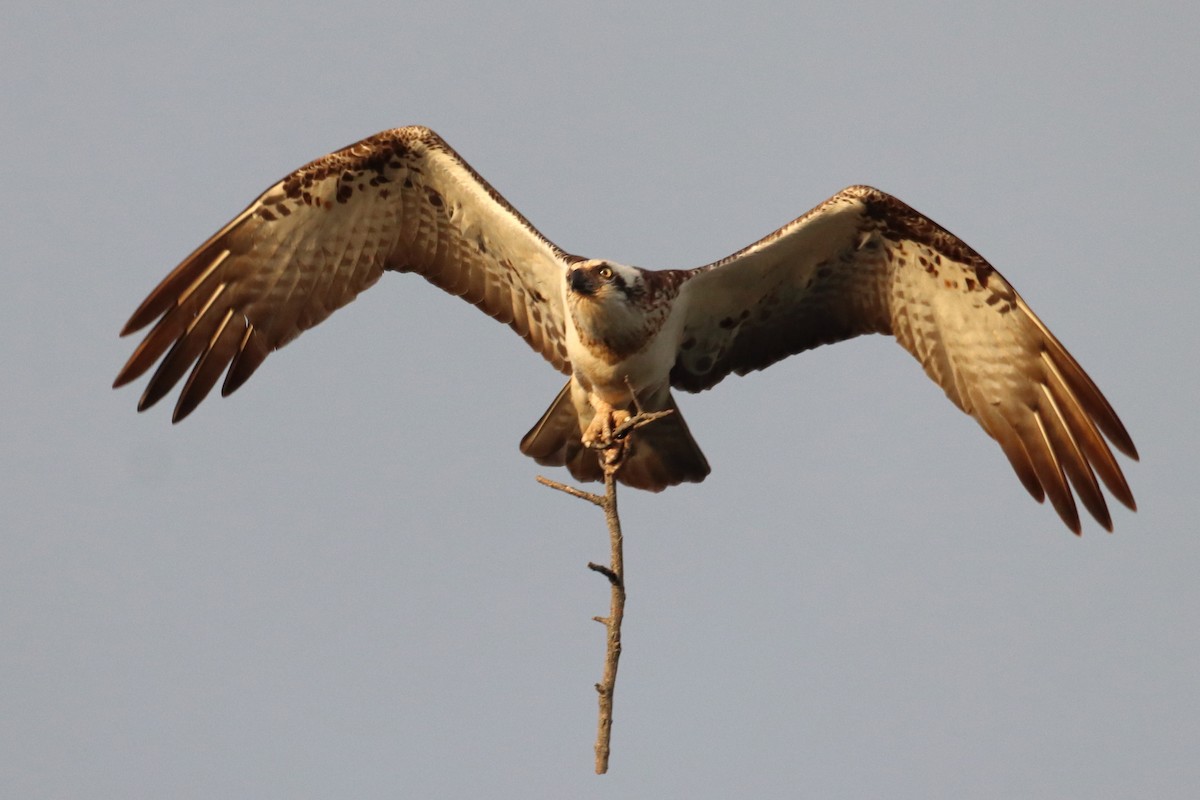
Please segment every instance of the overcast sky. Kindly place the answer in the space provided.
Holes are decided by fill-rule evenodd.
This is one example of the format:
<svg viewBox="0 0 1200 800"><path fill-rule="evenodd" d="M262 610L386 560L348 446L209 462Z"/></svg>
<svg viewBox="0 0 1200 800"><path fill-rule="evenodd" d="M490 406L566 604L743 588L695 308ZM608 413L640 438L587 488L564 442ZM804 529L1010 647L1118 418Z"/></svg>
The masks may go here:
<svg viewBox="0 0 1200 800"><path fill-rule="evenodd" d="M1197 355L1200 15L1195 3L1089 4L623 4L299 3L10 4L0 27L3 297L0 403L0 796L16 798L599 797L1195 797L1200 789L1200 536L1196 529ZM1139 445L1142 463L1121 460L1141 510L1114 509L1115 535L1088 521L1079 540L1025 493L1000 451L893 342L878 336L812 352L679 402L714 471L706 482L657 494L622 493L629 593L609 776L591 774L595 710L609 588L585 563L608 557L607 535L595 510L539 486L516 443L559 391L561 378L504 326L413 276L395 275L276 355L231 399L210 398L185 424L171 426L169 404L136 414L137 388L108 388L135 342L116 337L127 316L168 270L271 183L306 161L389 126L430 125L550 238L568 251L656 268L699 266L746 245L853 182L887 189L961 236L1001 270L1103 388Z"/></svg>

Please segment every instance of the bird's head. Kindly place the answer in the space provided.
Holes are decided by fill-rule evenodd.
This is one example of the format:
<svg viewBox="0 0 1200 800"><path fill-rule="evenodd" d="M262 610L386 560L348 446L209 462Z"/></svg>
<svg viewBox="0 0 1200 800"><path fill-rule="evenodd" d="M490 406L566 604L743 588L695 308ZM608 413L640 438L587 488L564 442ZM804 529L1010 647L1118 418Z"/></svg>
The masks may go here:
<svg viewBox="0 0 1200 800"><path fill-rule="evenodd" d="M566 275L567 287L566 298L569 312L582 339L621 355L635 352L642 347L658 328L660 314L651 313L647 306L646 273L638 268L597 259L576 263Z"/></svg>
<svg viewBox="0 0 1200 800"><path fill-rule="evenodd" d="M642 270L601 259L590 259L577 264L570 269L567 276L568 293L576 299L586 299L591 302L606 305L617 303L627 304L643 292L644 284Z"/></svg>

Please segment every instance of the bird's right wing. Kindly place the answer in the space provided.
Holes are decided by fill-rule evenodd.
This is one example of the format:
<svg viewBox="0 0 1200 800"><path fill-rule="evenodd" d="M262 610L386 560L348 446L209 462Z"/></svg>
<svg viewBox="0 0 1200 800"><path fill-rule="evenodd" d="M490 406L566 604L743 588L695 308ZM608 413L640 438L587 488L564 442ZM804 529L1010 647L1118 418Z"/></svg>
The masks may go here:
<svg viewBox="0 0 1200 800"><path fill-rule="evenodd" d="M158 320L117 376L114 387L133 381L162 357L139 402L140 411L160 400L190 370L172 416L176 422L190 413L227 369L222 395L236 390L271 352L318 323L374 283L385 270L413 271L509 325L558 370L568 372L562 287L567 267L574 259L543 237L436 134L422 127L388 130L311 162L277 183L188 257L151 292L121 331L124 336Z"/></svg>

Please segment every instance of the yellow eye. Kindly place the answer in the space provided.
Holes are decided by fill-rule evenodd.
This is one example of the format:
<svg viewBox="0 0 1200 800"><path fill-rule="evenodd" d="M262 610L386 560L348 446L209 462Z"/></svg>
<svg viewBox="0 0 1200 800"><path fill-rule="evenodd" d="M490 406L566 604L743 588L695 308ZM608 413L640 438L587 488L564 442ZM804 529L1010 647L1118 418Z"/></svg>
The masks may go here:
<svg viewBox="0 0 1200 800"><path fill-rule="evenodd" d="M603 266L598 269L598 274L601 278L605 280L609 280L613 278L614 273L611 267L607 266Z"/></svg>

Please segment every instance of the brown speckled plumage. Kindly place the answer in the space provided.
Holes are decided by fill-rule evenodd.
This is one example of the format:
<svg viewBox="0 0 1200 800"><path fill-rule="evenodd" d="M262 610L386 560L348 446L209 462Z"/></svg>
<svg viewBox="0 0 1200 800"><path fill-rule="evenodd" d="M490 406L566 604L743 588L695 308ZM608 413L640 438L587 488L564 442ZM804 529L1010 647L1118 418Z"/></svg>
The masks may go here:
<svg viewBox="0 0 1200 800"><path fill-rule="evenodd" d="M1135 502L1108 444L1136 459L1134 443L1097 387L1000 274L963 241L892 196L866 186L851 186L765 238L721 260L692 270L649 271L570 255L547 240L430 129L411 127L386 131L317 159L278 182L174 269L133 313L122 335L155 323L116 378L117 386L133 381L159 361L138 406L151 407L187 375L172 418L187 417L225 372L223 395L238 389L269 354L347 303L387 271L413 272L507 324L571 381L522 442L522 451L545 464L566 465L579 480L599 478L598 458L581 445L600 417L639 402L648 409L675 408L670 388L701 392L731 374L747 374L803 350L869 333L892 334L961 409L998 442L1023 484L1038 501L1047 496L1072 531L1081 530L1072 490L1104 528L1113 527L1099 483L1131 509ZM709 468L680 414L639 433L621 480L651 490L705 477Z"/></svg>

